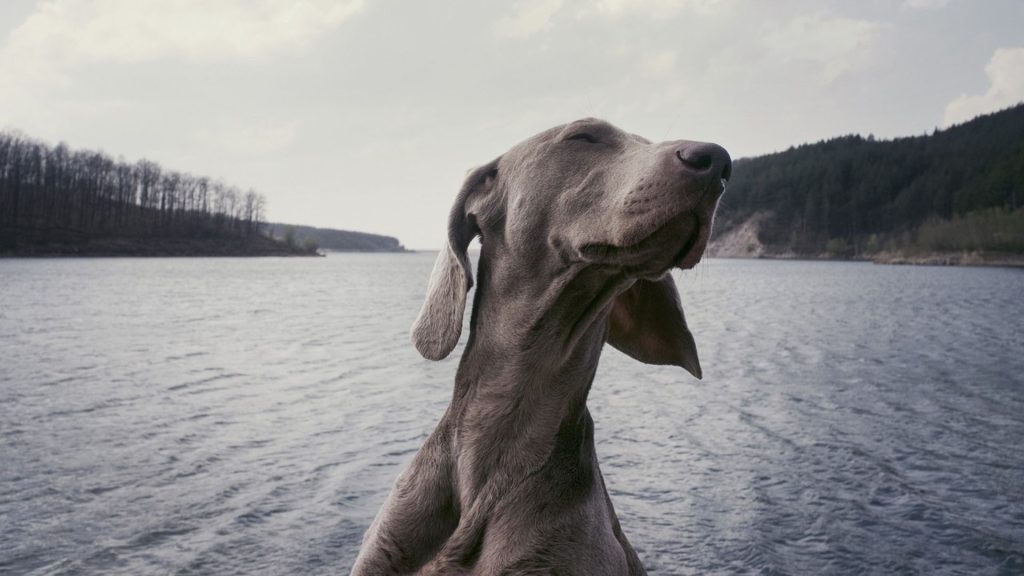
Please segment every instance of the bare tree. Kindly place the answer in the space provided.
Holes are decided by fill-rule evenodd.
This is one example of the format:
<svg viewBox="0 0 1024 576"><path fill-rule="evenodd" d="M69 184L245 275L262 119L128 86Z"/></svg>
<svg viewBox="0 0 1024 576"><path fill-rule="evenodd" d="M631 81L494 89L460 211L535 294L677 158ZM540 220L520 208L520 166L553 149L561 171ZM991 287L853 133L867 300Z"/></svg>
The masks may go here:
<svg viewBox="0 0 1024 576"><path fill-rule="evenodd" d="M263 196L251 190L244 193L219 181L163 169L154 162L143 159L133 164L97 151L72 151L64 142L52 147L14 132L0 132L0 243L11 236L52 234L100 236L246 236L258 233L264 217L265 201Z"/></svg>

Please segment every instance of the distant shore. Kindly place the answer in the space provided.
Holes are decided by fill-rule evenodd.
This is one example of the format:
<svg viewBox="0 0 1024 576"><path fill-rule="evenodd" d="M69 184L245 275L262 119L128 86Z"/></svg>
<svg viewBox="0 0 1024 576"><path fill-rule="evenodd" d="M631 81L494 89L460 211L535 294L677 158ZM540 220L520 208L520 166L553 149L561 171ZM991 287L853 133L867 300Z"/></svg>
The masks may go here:
<svg viewBox="0 0 1024 576"><path fill-rule="evenodd" d="M887 265L952 266L987 267L1024 267L1024 255L975 252L912 254L886 252L860 257L845 257L828 253L814 254L776 253L763 252L756 254L709 254L709 257L728 259L793 260L852 262L868 262Z"/></svg>
<svg viewBox="0 0 1024 576"><path fill-rule="evenodd" d="M898 249L878 249L855 253L845 246L846 252L829 251L824 244L815 252L796 251L791 246L767 245L760 240L763 221L770 216L765 213L759 213L719 235L714 236L707 250L708 257L727 258L798 260L864 261L882 264L905 265L1017 267L1024 267L1024 253L987 250L931 251L920 248Z"/></svg>
<svg viewBox="0 0 1024 576"><path fill-rule="evenodd" d="M187 238L100 238L70 243L20 243L15 246L0 249L0 257L196 257L323 256L316 251L286 244L263 236L258 237L201 239Z"/></svg>
<svg viewBox="0 0 1024 576"><path fill-rule="evenodd" d="M1024 255L1003 253L974 252L912 254L882 252L869 257L872 262L883 264L901 265L964 266L1011 267L1024 267Z"/></svg>

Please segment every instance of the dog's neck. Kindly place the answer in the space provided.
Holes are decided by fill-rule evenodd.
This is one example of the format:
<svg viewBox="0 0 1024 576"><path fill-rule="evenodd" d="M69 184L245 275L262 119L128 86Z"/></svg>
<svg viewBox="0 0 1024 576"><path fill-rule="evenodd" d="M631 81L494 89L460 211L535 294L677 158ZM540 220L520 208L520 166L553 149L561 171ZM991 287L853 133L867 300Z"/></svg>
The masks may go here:
<svg viewBox="0 0 1024 576"><path fill-rule="evenodd" d="M610 274L551 263L535 262L526 265L485 246L481 254L469 339L460 363L450 415L455 421L460 474L460 490L470 493L492 481L515 482L557 459L565 461L564 466L576 466L580 460L566 456L567 449L583 460L593 459L592 423L585 405L606 336L609 304L624 282ZM551 267L545 282L537 282L538 268Z"/></svg>

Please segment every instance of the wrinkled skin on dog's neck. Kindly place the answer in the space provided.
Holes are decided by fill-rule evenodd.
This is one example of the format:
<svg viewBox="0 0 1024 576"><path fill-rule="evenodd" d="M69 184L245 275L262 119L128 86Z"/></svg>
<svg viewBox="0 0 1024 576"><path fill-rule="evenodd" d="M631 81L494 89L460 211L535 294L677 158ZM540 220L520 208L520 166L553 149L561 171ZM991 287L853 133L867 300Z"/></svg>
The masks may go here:
<svg viewBox="0 0 1024 576"><path fill-rule="evenodd" d="M559 431L576 430L580 449L593 453L593 445L585 444L583 422L590 419L585 404L606 336L608 311L613 297L633 283L620 274L579 264L569 265L559 262L519 262L485 240L478 267L478 283L468 343L459 366L451 411L455 428L466 432L471 441L458 446L461 497L469 500L495 469L507 467L511 475L526 477L549 460ZM545 278L543 282L523 282L522 275Z"/></svg>
<svg viewBox="0 0 1024 576"><path fill-rule="evenodd" d="M435 430L400 478L366 537L352 574L526 574L633 575L646 573L621 530L596 461L593 422L585 404L605 341L646 364L677 364L700 378L700 367L669 268L695 265L705 246L730 159L719 147L683 141L654 144L600 121L589 119L544 131L469 174L450 214L448 245L438 256L426 301L412 331L413 342L426 358L445 358L459 342L466 294L473 280L466 251L473 236L482 238L469 336L458 370L451 404Z"/></svg>
<svg viewBox="0 0 1024 576"><path fill-rule="evenodd" d="M483 520L470 551L478 544L489 552L487 558L436 559L437 573L448 573L452 566L499 563L494 552L516 549L507 541L531 534L532 515L506 514L505 495L523 492L539 507L573 506L584 500L594 501L585 512L607 528L614 545L591 551L591 559L577 559L579 573L598 574L610 568L613 574L643 574L638 558L621 531L597 464L592 420L586 402L606 337L608 314L613 297L634 282L620 273L582 264L568 264L556 260L527 262L517 261L494 239L485 238L478 266L478 281L468 342L459 365L452 403L440 426L450 429L459 509L476 512ZM551 485L583 488L552 498ZM557 540L573 527L565 526L541 538ZM522 282L525 273L532 282Z"/></svg>

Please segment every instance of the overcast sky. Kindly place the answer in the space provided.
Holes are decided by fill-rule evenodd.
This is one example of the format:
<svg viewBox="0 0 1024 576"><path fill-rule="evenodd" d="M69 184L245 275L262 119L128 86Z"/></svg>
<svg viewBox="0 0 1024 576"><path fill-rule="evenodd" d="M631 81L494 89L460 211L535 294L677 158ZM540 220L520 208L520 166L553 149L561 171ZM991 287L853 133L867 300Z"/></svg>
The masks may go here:
<svg viewBox="0 0 1024 576"><path fill-rule="evenodd" d="M78 148L97 148L129 160L149 157L167 168L214 177L264 193L272 220L389 234L413 248L436 248L442 244L447 211L465 172L543 128L586 116L598 116L653 140L685 138L719 142L737 157L767 153L800 143L853 132L888 137L922 133L1024 100L1024 2L1017 0L866 0L849 2L798 0L528 0L520 2L428 2L377 0L3 0L0 9L0 127Z"/></svg>

